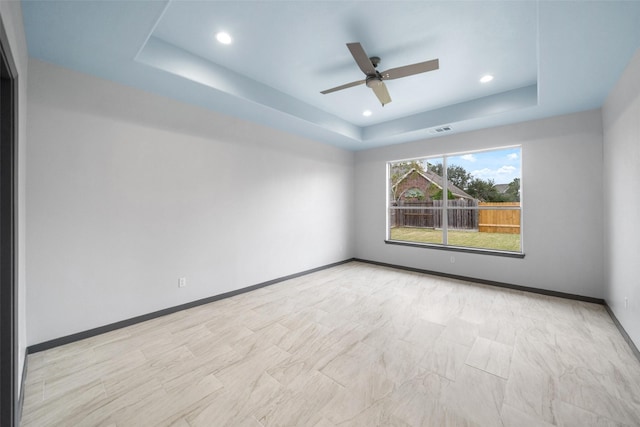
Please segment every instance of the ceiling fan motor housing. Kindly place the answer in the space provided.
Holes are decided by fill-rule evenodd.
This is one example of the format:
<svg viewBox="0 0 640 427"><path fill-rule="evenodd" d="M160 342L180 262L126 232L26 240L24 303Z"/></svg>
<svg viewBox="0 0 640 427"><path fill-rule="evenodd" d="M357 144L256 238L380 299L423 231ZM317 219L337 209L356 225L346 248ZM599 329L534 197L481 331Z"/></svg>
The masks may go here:
<svg viewBox="0 0 640 427"><path fill-rule="evenodd" d="M367 76L366 81L366 86L370 88L381 85L383 83L381 77L376 75L370 75L372 76Z"/></svg>

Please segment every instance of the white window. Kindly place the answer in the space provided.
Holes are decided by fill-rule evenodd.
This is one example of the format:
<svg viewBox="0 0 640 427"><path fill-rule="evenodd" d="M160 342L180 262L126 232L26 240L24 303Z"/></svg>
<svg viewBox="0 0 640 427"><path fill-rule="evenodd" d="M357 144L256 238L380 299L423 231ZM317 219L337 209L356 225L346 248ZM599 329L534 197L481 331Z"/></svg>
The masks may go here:
<svg viewBox="0 0 640 427"><path fill-rule="evenodd" d="M478 152L460 153L388 162L388 207L387 242L420 246L446 248L509 254L522 254L521 147L509 147Z"/></svg>

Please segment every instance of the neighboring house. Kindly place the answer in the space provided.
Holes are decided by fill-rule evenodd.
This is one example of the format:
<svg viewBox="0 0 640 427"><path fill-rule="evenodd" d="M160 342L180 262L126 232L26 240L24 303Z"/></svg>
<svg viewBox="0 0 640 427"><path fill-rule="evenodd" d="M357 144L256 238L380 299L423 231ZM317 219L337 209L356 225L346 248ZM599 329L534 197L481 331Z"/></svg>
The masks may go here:
<svg viewBox="0 0 640 427"><path fill-rule="evenodd" d="M439 193L442 189L443 181L442 177L430 171L423 172L412 168L399 179L392 188L392 197L395 202L414 201L430 201L435 194ZM473 200L473 197L454 185L449 180L448 185L448 189L456 199L464 199Z"/></svg>

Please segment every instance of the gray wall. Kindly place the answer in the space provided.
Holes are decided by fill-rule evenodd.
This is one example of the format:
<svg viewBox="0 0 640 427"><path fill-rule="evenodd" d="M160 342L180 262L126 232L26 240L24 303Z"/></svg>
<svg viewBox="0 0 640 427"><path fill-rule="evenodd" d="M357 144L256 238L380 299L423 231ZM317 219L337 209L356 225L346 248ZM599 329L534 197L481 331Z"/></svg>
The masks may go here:
<svg viewBox="0 0 640 427"><path fill-rule="evenodd" d="M350 258L353 253L353 153L342 150L31 59L29 66L29 130L27 195L28 342L37 343ZM178 289L178 277L187 277L187 287Z"/></svg>
<svg viewBox="0 0 640 427"><path fill-rule="evenodd" d="M636 345L640 347L640 156L640 49L633 58L619 81L610 94L603 108L604 146L604 167L605 247L605 299ZM629 300L625 308L625 298Z"/></svg>
<svg viewBox="0 0 640 427"><path fill-rule="evenodd" d="M376 261L489 280L598 298L603 298L603 267L602 172L602 131L600 110L546 119L359 152L356 154L355 179L356 257ZM520 144L522 145L523 240L525 259L518 259L385 244L386 161ZM455 256L455 263L451 263L451 256Z"/></svg>
<svg viewBox="0 0 640 427"><path fill-rule="evenodd" d="M18 337L17 341L19 353L18 358L18 378L21 378L27 343L26 314L27 307L26 302L25 232L26 228L25 187L26 179L27 89L27 71L28 59L26 39L24 32L21 5L18 1L7 2L0 0L0 14L9 42L11 51L18 73L18 157L18 212L17 216L18 226L17 244L18 248L18 266L17 270L18 286Z"/></svg>

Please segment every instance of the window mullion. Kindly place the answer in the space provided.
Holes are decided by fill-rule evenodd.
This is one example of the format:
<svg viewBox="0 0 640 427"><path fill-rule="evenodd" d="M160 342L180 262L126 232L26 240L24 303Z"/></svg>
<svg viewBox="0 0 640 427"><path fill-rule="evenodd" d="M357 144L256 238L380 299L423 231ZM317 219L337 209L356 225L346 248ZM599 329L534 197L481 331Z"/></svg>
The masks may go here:
<svg viewBox="0 0 640 427"><path fill-rule="evenodd" d="M448 185L447 162L447 156L443 156L443 169L442 176L443 181L442 190L442 213L443 245L448 245Z"/></svg>

